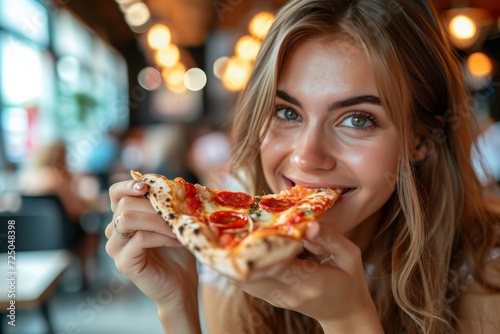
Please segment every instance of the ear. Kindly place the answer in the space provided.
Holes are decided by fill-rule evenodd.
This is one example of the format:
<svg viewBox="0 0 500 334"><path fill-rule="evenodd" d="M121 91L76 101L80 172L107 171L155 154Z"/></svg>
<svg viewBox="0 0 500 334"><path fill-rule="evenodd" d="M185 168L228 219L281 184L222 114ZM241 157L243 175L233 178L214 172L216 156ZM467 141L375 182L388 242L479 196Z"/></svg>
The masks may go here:
<svg viewBox="0 0 500 334"><path fill-rule="evenodd" d="M412 163L417 164L420 162L423 162L426 158L428 154L429 150L429 139L420 136L416 136L413 141L413 145L411 149L411 159Z"/></svg>

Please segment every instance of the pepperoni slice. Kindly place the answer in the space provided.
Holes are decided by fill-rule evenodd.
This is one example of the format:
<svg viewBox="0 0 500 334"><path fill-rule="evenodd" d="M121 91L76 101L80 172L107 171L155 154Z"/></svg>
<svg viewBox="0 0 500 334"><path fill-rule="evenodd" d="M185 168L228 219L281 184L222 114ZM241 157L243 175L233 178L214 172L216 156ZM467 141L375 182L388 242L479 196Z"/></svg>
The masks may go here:
<svg viewBox="0 0 500 334"><path fill-rule="evenodd" d="M219 191L214 197L214 201L221 205L236 208L246 208L252 205L254 201L253 197L245 193L241 192Z"/></svg>
<svg viewBox="0 0 500 334"><path fill-rule="evenodd" d="M239 228L245 226L248 222L248 217L241 213L230 211L216 211L209 216L209 223L213 226L218 227L222 229Z"/></svg>
<svg viewBox="0 0 500 334"><path fill-rule="evenodd" d="M272 198L266 198L262 199L259 203L259 207L264 210L270 212L278 212L283 211L289 208L294 206L296 203L296 201L289 199L280 199L274 198L270 197Z"/></svg>

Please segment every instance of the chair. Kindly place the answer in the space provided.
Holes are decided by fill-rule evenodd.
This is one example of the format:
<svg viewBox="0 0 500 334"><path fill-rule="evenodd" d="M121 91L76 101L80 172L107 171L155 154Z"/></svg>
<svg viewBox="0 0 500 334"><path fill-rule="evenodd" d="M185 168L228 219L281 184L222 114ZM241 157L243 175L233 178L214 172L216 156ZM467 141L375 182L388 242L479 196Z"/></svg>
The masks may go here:
<svg viewBox="0 0 500 334"><path fill-rule="evenodd" d="M71 220L60 198L55 195L29 196L21 195L21 207L16 211L1 212L0 215L2 222L0 225L0 252L7 252L7 220L15 220L15 245L16 251L50 250L59 249L71 249L75 241L77 234L77 227Z"/></svg>
<svg viewBox="0 0 500 334"><path fill-rule="evenodd" d="M30 253L40 254L44 251L66 250L69 257L77 236L77 226L71 220L60 198L56 195L30 196L22 195L19 209L10 211L0 212L0 254L8 251L8 225L9 220L14 220L15 234L14 242L16 255L15 260L21 262L23 257L22 252L35 251ZM60 272L49 281L44 277L31 281L32 286L39 286L43 292L37 299L25 301L28 307L18 303L18 309L32 308L34 303L40 309L48 327L48 333L54 333L48 306L48 300L53 290L70 264L69 259ZM1 318L5 318L5 308L0 313ZM2 329L2 324L0 320L0 333Z"/></svg>

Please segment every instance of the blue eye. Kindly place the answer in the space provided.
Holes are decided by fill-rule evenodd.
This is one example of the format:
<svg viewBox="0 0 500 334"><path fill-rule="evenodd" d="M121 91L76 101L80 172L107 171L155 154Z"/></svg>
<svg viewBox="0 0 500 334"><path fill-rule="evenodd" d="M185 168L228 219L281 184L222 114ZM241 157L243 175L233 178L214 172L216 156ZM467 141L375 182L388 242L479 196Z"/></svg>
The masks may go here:
<svg viewBox="0 0 500 334"><path fill-rule="evenodd" d="M295 111L287 107L276 107L275 113L278 118L282 120L286 120L291 121L301 120L301 116Z"/></svg>
<svg viewBox="0 0 500 334"><path fill-rule="evenodd" d="M348 116L344 118L344 119L340 125L349 127L360 128L367 128L373 126L376 122L373 116L369 114L360 113L356 113Z"/></svg>

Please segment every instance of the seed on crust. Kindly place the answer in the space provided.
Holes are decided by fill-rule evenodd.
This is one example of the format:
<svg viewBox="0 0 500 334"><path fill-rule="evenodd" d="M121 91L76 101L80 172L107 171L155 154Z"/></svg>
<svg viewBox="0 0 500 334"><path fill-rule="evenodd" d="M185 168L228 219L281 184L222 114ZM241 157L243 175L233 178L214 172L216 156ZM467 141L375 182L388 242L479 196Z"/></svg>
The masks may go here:
<svg viewBox="0 0 500 334"><path fill-rule="evenodd" d="M168 213L168 218L170 219L174 219L175 218L175 214L171 213Z"/></svg>
<svg viewBox="0 0 500 334"><path fill-rule="evenodd" d="M179 234L182 235L184 228L184 226L179 226L178 229Z"/></svg>

